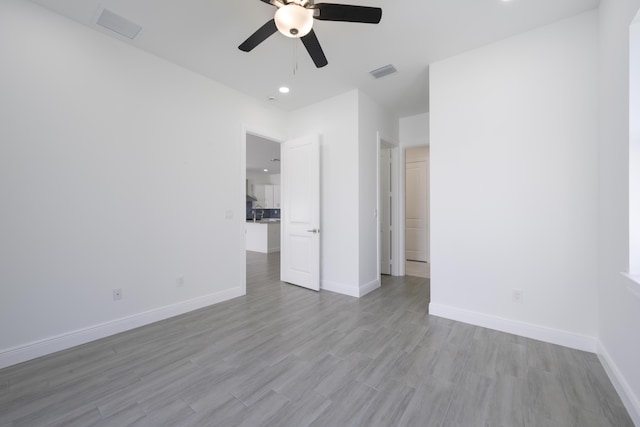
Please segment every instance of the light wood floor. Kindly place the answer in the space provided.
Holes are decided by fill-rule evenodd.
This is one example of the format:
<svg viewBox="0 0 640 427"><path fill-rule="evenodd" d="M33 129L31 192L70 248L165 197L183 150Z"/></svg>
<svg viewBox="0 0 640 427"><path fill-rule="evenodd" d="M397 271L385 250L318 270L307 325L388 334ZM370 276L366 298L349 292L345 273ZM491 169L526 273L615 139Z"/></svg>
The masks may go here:
<svg viewBox="0 0 640 427"><path fill-rule="evenodd" d="M0 370L0 426L285 426L298 427L309 426L544 426L617 427L633 425L595 355L428 316L429 284L427 279L383 277L383 287L360 300L328 292L316 293L277 281L279 254L248 253L248 295L237 299L16 366Z"/></svg>

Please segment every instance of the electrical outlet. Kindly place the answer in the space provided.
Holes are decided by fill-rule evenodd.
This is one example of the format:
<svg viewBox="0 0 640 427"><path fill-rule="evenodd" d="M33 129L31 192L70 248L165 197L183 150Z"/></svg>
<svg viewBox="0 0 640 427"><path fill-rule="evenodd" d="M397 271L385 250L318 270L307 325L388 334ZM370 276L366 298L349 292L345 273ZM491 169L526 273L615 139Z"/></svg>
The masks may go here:
<svg viewBox="0 0 640 427"><path fill-rule="evenodd" d="M512 298L514 303L522 304L523 302L523 291L518 289L513 289L513 291Z"/></svg>
<svg viewBox="0 0 640 427"><path fill-rule="evenodd" d="M122 289L114 289L113 292L113 299L114 301L121 300L123 297Z"/></svg>
<svg viewBox="0 0 640 427"><path fill-rule="evenodd" d="M183 287L185 282L184 277L185 276L181 275L177 277L176 281L176 285L179 287Z"/></svg>

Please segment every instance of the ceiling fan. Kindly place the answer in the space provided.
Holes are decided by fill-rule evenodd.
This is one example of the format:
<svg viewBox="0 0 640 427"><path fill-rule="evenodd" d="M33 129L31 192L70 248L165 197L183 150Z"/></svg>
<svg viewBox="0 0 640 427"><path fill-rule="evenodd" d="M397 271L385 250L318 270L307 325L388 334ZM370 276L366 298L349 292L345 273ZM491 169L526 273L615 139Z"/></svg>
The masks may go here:
<svg viewBox="0 0 640 427"><path fill-rule="evenodd" d="M313 29L313 19L321 20L364 23L376 24L380 22L382 14L382 8L351 5L324 3L314 4L314 0L260 0L278 8L273 18L261 27L239 46L241 51L249 52L277 31L291 38L300 38L315 64L318 68L326 66L328 62Z"/></svg>

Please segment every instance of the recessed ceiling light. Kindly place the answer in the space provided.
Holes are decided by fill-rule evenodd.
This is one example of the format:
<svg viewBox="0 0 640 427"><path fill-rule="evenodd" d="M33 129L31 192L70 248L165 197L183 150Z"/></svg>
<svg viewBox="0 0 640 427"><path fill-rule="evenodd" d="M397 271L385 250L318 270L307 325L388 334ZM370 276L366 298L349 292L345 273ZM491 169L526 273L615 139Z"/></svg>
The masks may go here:
<svg viewBox="0 0 640 427"><path fill-rule="evenodd" d="M268 169L264 169L264 172L268 172L269 170Z"/></svg>
<svg viewBox="0 0 640 427"><path fill-rule="evenodd" d="M279 92L285 94L290 92L290 89L288 87L284 86L283 86L279 88Z"/></svg>

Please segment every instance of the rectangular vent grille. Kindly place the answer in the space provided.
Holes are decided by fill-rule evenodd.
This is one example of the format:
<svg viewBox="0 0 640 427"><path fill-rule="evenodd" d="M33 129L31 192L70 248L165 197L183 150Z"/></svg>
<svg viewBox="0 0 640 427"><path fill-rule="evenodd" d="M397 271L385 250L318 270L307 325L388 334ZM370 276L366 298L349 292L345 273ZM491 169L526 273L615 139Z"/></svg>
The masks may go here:
<svg viewBox="0 0 640 427"><path fill-rule="evenodd" d="M387 65L372 71L370 71L370 74L377 79L394 73L397 71L395 67L393 65L389 64L390 65Z"/></svg>
<svg viewBox="0 0 640 427"><path fill-rule="evenodd" d="M97 24L132 40L138 35L142 28L142 27L104 8L96 22Z"/></svg>

